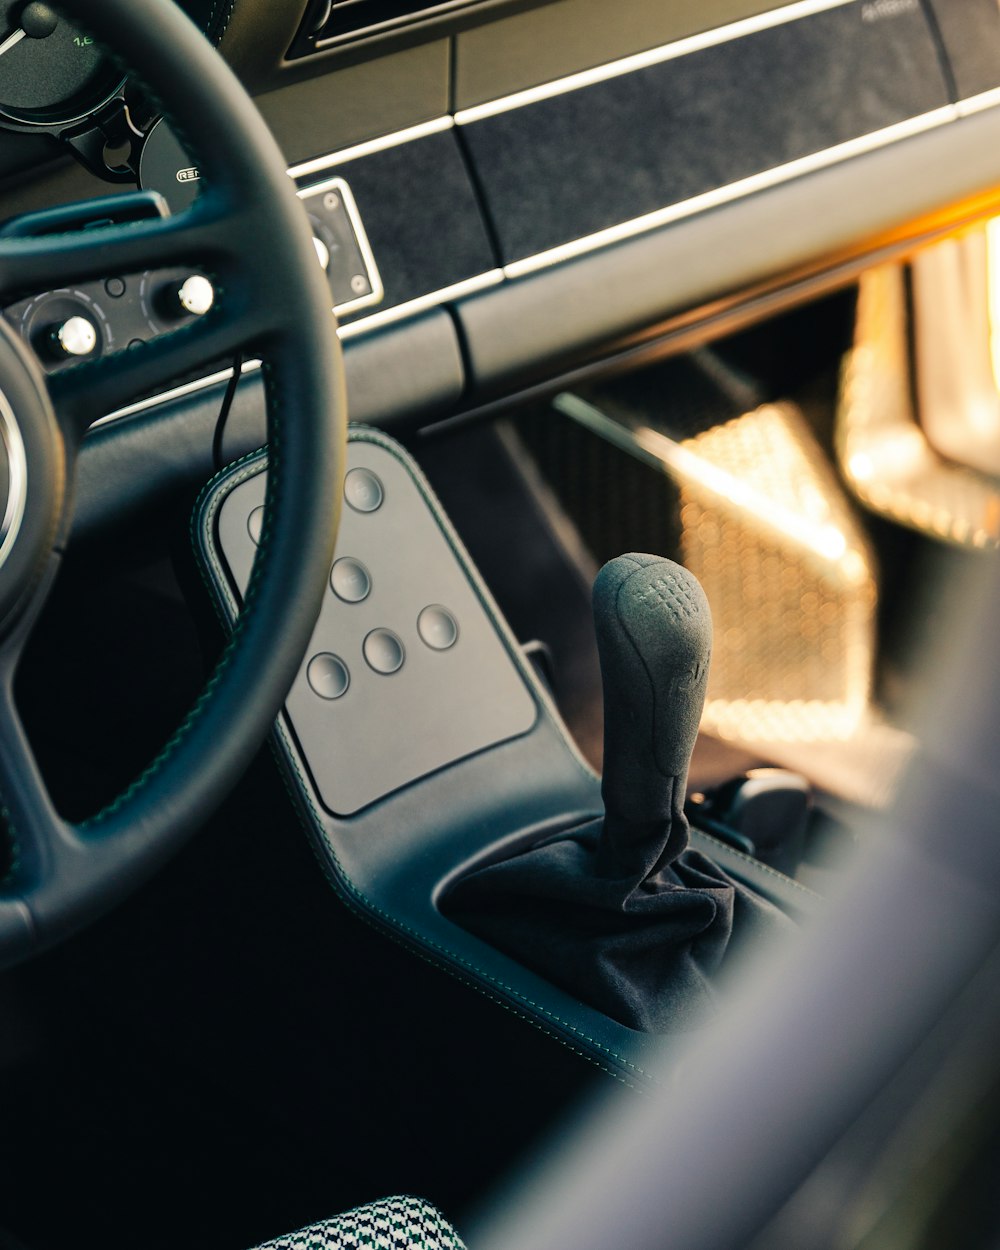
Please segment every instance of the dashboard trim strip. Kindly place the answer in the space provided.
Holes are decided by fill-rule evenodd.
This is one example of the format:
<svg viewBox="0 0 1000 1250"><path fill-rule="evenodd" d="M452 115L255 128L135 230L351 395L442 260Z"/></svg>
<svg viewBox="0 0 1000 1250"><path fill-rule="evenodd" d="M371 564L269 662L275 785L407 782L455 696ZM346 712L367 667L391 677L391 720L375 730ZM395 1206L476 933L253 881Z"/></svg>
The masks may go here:
<svg viewBox="0 0 1000 1250"><path fill-rule="evenodd" d="M226 382L232 378L234 370L230 367L128 405L93 422L90 427L91 430L143 412L159 406ZM241 377L259 371L263 362L256 359L242 361Z"/></svg>
<svg viewBox="0 0 1000 1250"><path fill-rule="evenodd" d="M338 335L343 340L352 338L363 332L403 319L407 316L432 309L451 299L456 299L502 283L505 277L503 269L495 268L435 291L359 319L338 328Z"/></svg>
<svg viewBox="0 0 1000 1250"><path fill-rule="evenodd" d="M449 299L456 299L502 283L505 277L500 268L484 272L440 290L338 327L337 333L340 340L348 340L370 330L437 307ZM92 429L145 411L229 381L233 374L232 368L227 368L131 404L101 418L92 424ZM261 360L251 359L242 363L241 377L257 372L261 367Z"/></svg>
<svg viewBox="0 0 1000 1250"><path fill-rule="evenodd" d="M469 124L583 88L721 44L829 10L856 3L860 0L797 0L791 4L634 54L458 111L454 115L455 124L460 126Z"/></svg>
<svg viewBox="0 0 1000 1250"><path fill-rule="evenodd" d="M334 153L292 166L288 170L289 176L298 179L321 173L335 166L339 166L425 137L451 130L456 123L451 115L445 115L440 117L342 149Z"/></svg>
<svg viewBox="0 0 1000 1250"><path fill-rule="evenodd" d="M897 141L933 130L962 116L961 105L948 105L920 116L737 182L544 252L489 271L338 327L338 336L344 341L445 303L513 279L517 279L651 231L676 221L792 180L796 176L818 171L851 157L880 149ZM233 374L229 368L120 409L94 423L94 427L139 413L228 380ZM972 98L975 113L1000 102L1000 89ZM260 361L244 362L243 374L260 368Z"/></svg>
<svg viewBox="0 0 1000 1250"><path fill-rule="evenodd" d="M961 117L966 117L993 107L1000 105L1000 87L998 87L959 101L956 105L956 109Z"/></svg>

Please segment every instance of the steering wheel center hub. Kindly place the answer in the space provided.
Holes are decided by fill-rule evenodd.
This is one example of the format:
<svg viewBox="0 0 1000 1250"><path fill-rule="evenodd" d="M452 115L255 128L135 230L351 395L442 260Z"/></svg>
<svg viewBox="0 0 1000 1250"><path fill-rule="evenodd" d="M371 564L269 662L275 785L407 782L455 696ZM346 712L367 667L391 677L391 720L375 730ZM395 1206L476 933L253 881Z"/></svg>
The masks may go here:
<svg viewBox="0 0 1000 1250"><path fill-rule="evenodd" d="M5 562L17 538L24 512L27 488L27 465L23 439L12 408L4 393L0 390L0 567Z"/></svg>
<svg viewBox="0 0 1000 1250"><path fill-rule="evenodd" d="M55 542L63 506L66 473L64 444L37 364L31 360L11 331L0 321L0 638L29 600Z"/></svg>

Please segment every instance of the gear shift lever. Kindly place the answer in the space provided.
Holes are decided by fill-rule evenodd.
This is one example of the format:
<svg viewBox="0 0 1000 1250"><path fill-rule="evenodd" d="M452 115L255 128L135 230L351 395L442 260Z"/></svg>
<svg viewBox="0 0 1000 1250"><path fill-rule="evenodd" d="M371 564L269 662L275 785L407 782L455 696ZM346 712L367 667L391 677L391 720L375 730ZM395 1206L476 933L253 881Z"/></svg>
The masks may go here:
<svg viewBox="0 0 1000 1250"><path fill-rule="evenodd" d="M633 554L619 557L603 567L596 580L593 593L594 618L603 679L605 746L602 792L606 811L597 867L650 873L676 859L687 847L687 822L683 812L687 774L703 707L711 652L712 626L710 608L698 580L684 568L660 557Z"/></svg>
<svg viewBox="0 0 1000 1250"><path fill-rule="evenodd" d="M703 854L688 848L688 826L683 810L687 774L703 706L711 648L711 614L698 581L682 567L659 557L634 554L620 557L602 568L594 585L593 603L605 698L605 815L578 827L564 830L512 858L480 868L458 883L443 902L444 909L459 923L611 1017L638 1030L663 1031L686 1026L715 999L714 980L735 936L789 923L775 907L736 882Z"/></svg>

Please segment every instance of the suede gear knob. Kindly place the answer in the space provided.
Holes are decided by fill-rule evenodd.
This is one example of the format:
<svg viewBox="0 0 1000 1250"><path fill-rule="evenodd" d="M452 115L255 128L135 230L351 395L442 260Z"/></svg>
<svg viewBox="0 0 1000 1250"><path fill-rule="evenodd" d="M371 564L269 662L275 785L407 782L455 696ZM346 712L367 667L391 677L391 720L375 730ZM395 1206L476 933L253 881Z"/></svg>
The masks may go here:
<svg viewBox="0 0 1000 1250"><path fill-rule="evenodd" d="M593 586L594 618L604 686L605 757L602 792L608 817L641 826L679 814L683 804L686 777L703 709L712 646L712 619L707 599L695 576L673 561L652 555L628 553L604 565Z"/></svg>

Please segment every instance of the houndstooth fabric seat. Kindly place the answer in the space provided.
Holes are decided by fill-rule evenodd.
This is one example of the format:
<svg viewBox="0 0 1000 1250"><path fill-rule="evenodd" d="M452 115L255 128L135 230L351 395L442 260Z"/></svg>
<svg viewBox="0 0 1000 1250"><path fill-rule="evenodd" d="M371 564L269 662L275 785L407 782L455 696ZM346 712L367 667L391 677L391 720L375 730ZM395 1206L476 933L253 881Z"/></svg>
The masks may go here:
<svg viewBox="0 0 1000 1250"><path fill-rule="evenodd" d="M467 1250L454 1229L432 1205L420 1199L411 1197L392 1197L370 1204L265 1243L255 1250Z"/></svg>

